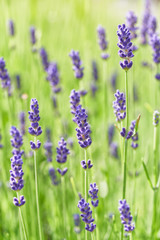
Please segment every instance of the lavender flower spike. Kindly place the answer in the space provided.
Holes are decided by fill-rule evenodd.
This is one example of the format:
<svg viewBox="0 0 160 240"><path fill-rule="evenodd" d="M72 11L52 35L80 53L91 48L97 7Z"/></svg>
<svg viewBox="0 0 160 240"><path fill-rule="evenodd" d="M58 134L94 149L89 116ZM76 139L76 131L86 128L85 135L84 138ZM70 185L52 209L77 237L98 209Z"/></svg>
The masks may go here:
<svg viewBox="0 0 160 240"><path fill-rule="evenodd" d="M75 73L75 77L78 79L81 79L83 76L83 71L84 67L81 67L82 63L81 59L80 61L79 51L77 51L71 50L70 54L69 55L71 58L72 59L73 69Z"/></svg>
<svg viewBox="0 0 160 240"><path fill-rule="evenodd" d="M25 112L20 112L19 116L20 124L20 130L22 135L25 135Z"/></svg>
<svg viewBox="0 0 160 240"><path fill-rule="evenodd" d="M97 29L98 36L99 42L98 42L101 49L103 51L105 51L106 50L108 46L108 42L106 40L106 32L104 28L100 25L99 25ZM109 58L109 55L107 53L103 52L102 52L101 57L101 58L105 60Z"/></svg>
<svg viewBox="0 0 160 240"><path fill-rule="evenodd" d="M154 36L152 35L156 33L157 26L157 22L156 17L152 16L151 16L149 20L149 26L148 33L150 37Z"/></svg>
<svg viewBox="0 0 160 240"><path fill-rule="evenodd" d="M150 15L151 17L150 12L150 1L146 0L145 1L145 9L142 21L142 25L140 31L141 39L141 43L142 45L146 45L148 42L148 31L149 25Z"/></svg>
<svg viewBox="0 0 160 240"><path fill-rule="evenodd" d="M113 103L114 112L116 116L116 120L119 122L123 120L126 116L126 101L124 93L121 93L118 89L114 95L116 99Z"/></svg>
<svg viewBox="0 0 160 240"><path fill-rule="evenodd" d="M126 25L131 34L130 37L132 39L133 39L137 38L137 34L136 32L138 28L138 27L135 26L137 22L137 17L133 11L129 11L127 14L126 19ZM132 51L134 51L138 49L138 47L136 46L132 46Z"/></svg>
<svg viewBox="0 0 160 240"><path fill-rule="evenodd" d="M48 55L45 49L46 48L41 48L40 51L40 55L42 64L45 71L48 69L49 64Z"/></svg>
<svg viewBox="0 0 160 240"><path fill-rule="evenodd" d="M89 194L92 199L91 204L94 206L92 207L97 207L99 203L98 196L97 197L98 191L98 189L96 183L92 183L94 184L90 184L90 188L88 194L89 192Z"/></svg>
<svg viewBox="0 0 160 240"><path fill-rule="evenodd" d="M67 146L66 140L65 142L64 138L61 138L61 142L60 140L58 144L60 146L56 148L57 153L56 160L58 163L62 164L66 163L67 159L67 155L71 154L70 153L69 149L67 149L66 144ZM57 171L58 169L58 171L61 175L62 176L67 172L67 168L65 168L62 170L58 168Z"/></svg>
<svg viewBox="0 0 160 240"><path fill-rule="evenodd" d="M35 45L36 41L36 35L35 28L36 27L32 26L30 28L30 40L32 45Z"/></svg>
<svg viewBox="0 0 160 240"><path fill-rule="evenodd" d="M81 105L78 105L76 109L75 118L74 117L74 122L76 122L78 126L78 128L76 128L78 141L79 145L83 148L86 148L90 146L92 142L90 135L91 133L90 126L87 121L88 116L85 109L83 109Z"/></svg>
<svg viewBox="0 0 160 240"><path fill-rule="evenodd" d="M130 208L125 199L124 200L120 200L119 203L119 211L121 215L121 221L124 226L124 230L127 232L132 232L135 228L134 224L132 223L132 219L133 219L131 215Z"/></svg>
<svg viewBox="0 0 160 240"><path fill-rule="evenodd" d="M71 111L71 113L75 115L77 106L80 104L80 95L78 91L75 91L74 88L71 92L70 97Z"/></svg>
<svg viewBox="0 0 160 240"><path fill-rule="evenodd" d="M40 116L39 115L39 108L38 101L35 99L31 99L31 103L30 107L31 111L27 112L29 113L29 119L31 123L31 127L28 128L28 132L32 135L36 137L37 136L41 135L42 131L41 127L39 125ZM31 148L34 150L39 149L41 145L40 141L37 141L37 144L32 141L30 141Z"/></svg>
<svg viewBox="0 0 160 240"><path fill-rule="evenodd" d="M131 40L130 31L126 28L125 24L121 24L123 25L120 25L119 24L117 33L118 37L118 43L117 45L120 49L118 53L120 57L124 59L124 61L122 62L120 62L120 66L126 71L132 67L133 63L131 60L132 56L133 58L134 56L132 52L132 42L129 40Z"/></svg>
<svg viewBox="0 0 160 240"><path fill-rule="evenodd" d="M0 77L2 89L3 88L8 90L8 94L10 92L11 86L11 81L10 77L6 68L6 65L4 60L1 56L0 61Z"/></svg>
<svg viewBox="0 0 160 240"><path fill-rule="evenodd" d="M47 80L49 81L52 88L53 93L59 93L61 90L60 86L59 88L58 85L60 80L58 68L57 63L53 62L49 64L47 71L48 77L47 75Z"/></svg>
<svg viewBox="0 0 160 240"><path fill-rule="evenodd" d="M93 224L94 220L92 216L92 212L90 208L89 203L85 202L85 201L82 197L81 199L78 203L78 208L80 209L81 213L82 220L86 225L85 229L88 231L93 232L96 227L96 224Z"/></svg>
<svg viewBox="0 0 160 240"><path fill-rule="evenodd" d="M11 144L14 148L12 152L13 156L11 159L11 167L12 169L10 171L10 185L12 190L16 191L20 191L24 186L23 176L24 174L22 168L22 166L23 162L21 156L22 158L23 151L20 149L23 143L23 140L21 135L17 128L12 126L10 131L11 137L12 135ZM14 198L13 201L14 205L19 207L25 204L24 196L20 196L20 198Z"/></svg>
<svg viewBox="0 0 160 240"><path fill-rule="evenodd" d="M15 29L13 20L10 19L8 22L9 33L11 37L12 35L12 38L15 34Z"/></svg>

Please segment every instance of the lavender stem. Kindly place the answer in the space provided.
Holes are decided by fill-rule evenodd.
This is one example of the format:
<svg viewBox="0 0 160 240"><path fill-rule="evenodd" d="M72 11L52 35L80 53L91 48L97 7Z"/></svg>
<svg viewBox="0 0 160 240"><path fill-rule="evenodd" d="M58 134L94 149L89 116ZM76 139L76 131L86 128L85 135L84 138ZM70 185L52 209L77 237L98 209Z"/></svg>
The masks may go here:
<svg viewBox="0 0 160 240"><path fill-rule="evenodd" d="M37 172L36 157L36 150L34 150L34 160L35 174L35 182L36 196L37 213L38 221L39 234L40 240L42 240L41 226L40 217L39 205L38 190L38 185ZM36 145L36 137L34 137L34 141Z"/></svg>
<svg viewBox="0 0 160 240"><path fill-rule="evenodd" d="M19 217L20 221L22 224L23 231L25 240L29 239L27 237L26 230L23 218L22 216L21 207L19 207ZM17 191L17 199L19 199L19 196Z"/></svg>
<svg viewBox="0 0 160 240"><path fill-rule="evenodd" d="M66 236L66 227L65 229L66 223L66 214L65 201L66 201L65 196L65 185L64 176L61 176L62 191L62 198L63 212L63 227L64 239Z"/></svg>
<svg viewBox="0 0 160 240"><path fill-rule="evenodd" d="M85 201L88 202L88 170L87 172L88 167L85 171ZM86 149L84 150L85 154L85 162L87 165L87 150ZM88 233L86 229L85 234L85 240L89 239L88 238Z"/></svg>

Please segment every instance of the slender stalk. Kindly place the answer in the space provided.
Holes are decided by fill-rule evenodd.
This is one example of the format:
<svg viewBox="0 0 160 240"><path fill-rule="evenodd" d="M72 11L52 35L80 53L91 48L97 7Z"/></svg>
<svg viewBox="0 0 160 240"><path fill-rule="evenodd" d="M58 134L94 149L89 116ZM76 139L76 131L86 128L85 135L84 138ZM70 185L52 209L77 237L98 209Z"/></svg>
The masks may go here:
<svg viewBox="0 0 160 240"><path fill-rule="evenodd" d="M92 232L91 235L91 239L94 240L94 232Z"/></svg>
<svg viewBox="0 0 160 240"><path fill-rule="evenodd" d="M85 201L88 202L88 171L86 168L85 173ZM88 238L88 233L86 229L85 231L85 240L89 239ZM84 152L85 150L85 161L87 165L87 152L85 148Z"/></svg>
<svg viewBox="0 0 160 240"><path fill-rule="evenodd" d="M99 232L98 225L96 228L96 240L99 240ZM95 214L95 219L97 225L97 220L98 219L97 215L97 211Z"/></svg>
<svg viewBox="0 0 160 240"><path fill-rule="evenodd" d="M103 83L102 87L105 89L103 89L104 91L103 96L104 94L103 98L103 102L102 106L104 106L103 113L104 129L103 127L104 131L104 140L106 140L106 133L105 129L106 131L106 127L107 111L107 87L106 76L105 71L106 73L106 61L103 61Z"/></svg>
<svg viewBox="0 0 160 240"><path fill-rule="evenodd" d="M157 177L157 168L158 170L157 161L157 156L156 158L157 154L157 126L155 126L154 129L154 134L153 145L154 161L154 187L156 187L157 181L158 180ZM156 230L156 226L157 212L157 192L158 191L154 190L153 203L153 210L152 225L152 236L154 236Z"/></svg>
<svg viewBox="0 0 160 240"><path fill-rule="evenodd" d="M132 240L132 231L130 234L130 240Z"/></svg>
<svg viewBox="0 0 160 240"><path fill-rule="evenodd" d="M22 225L24 236L25 240L29 239L27 237L27 235L26 230L23 218L22 216L21 207L19 207L19 219ZM17 191L17 197L19 200L19 196Z"/></svg>
<svg viewBox="0 0 160 240"><path fill-rule="evenodd" d="M35 183L36 197L37 212L38 222L39 234L40 240L42 240L41 226L40 217L39 204L38 189L38 184L37 171L36 156L36 151L34 151L34 160L35 174ZM36 136L34 139L34 140L36 144Z"/></svg>
<svg viewBox="0 0 160 240"><path fill-rule="evenodd" d="M66 227L65 229L66 223L66 213L65 200L66 202L65 195L65 185L64 176L61 177L62 191L62 198L63 212L63 228L64 232L63 230L64 234L64 239L66 236Z"/></svg>
<svg viewBox="0 0 160 240"><path fill-rule="evenodd" d="M127 172L127 150L128 142L126 138L125 140L124 156L123 167L123 184L122 199L125 199L126 193L126 188ZM128 124L129 120L128 107L128 87L127 74L127 70L125 73L125 86L126 102L126 130L128 133ZM121 240L123 240L123 227L122 225L121 232Z"/></svg>

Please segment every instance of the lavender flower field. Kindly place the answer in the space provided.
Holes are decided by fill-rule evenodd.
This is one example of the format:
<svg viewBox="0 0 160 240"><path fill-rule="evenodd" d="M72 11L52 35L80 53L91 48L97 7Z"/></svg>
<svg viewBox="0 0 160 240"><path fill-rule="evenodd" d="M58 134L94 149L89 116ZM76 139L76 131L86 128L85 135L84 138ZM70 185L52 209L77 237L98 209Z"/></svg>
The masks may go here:
<svg viewBox="0 0 160 240"><path fill-rule="evenodd" d="M160 110L160 20L159 12L160 6L160 0L137 0L133 1L121 0L62 0L58 1L44 0L4 0L0 1L1 13L0 28L1 32L0 51L0 164L0 240L133 240L160 240L160 128L159 124Z"/></svg>

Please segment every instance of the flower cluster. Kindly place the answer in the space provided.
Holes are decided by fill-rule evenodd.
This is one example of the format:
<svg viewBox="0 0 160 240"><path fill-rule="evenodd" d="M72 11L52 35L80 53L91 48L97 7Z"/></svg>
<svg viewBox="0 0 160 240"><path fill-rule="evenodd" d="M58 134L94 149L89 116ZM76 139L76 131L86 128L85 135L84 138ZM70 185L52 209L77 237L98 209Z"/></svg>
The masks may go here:
<svg viewBox="0 0 160 240"><path fill-rule="evenodd" d="M15 34L15 29L13 20L10 19L8 22L8 27L10 36L12 36L12 38Z"/></svg>
<svg viewBox="0 0 160 240"><path fill-rule="evenodd" d="M108 129L108 140L109 148L111 156L112 156L117 159L118 159L118 145L115 141L114 143L113 140L115 129L114 125L110 125Z"/></svg>
<svg viewBox="0 0 160 240"><path fill-rule="evenodd" d="M90 126L87 121L88 116L85 109L83 109L81 105L78 105L76 109L76 111L74 121L78 126L78 128L76 128L77 133L77 137L79 145L83 148L86 148L90 146L92 142L90 135L91 133Z"/></svg>
<svg viewBox="0 0 160 240"><path fill-rule="evenodd" d="M90 159L89 158L87 162L84 161L86 160L82 160L81 163L82 168L86 170L88 168L89 169L93 167L93 164L92 164Z"/></svg>
<svg viewBox="0 0 160 240"><path fill-rule="evenodd" d="M154 110L153 117L153 124L156 128L158 126L159 122L160 113L156 110L155 112Z"/></svg>
<svg viewBox="0 0 160 240"><path fill-rule="evenodd" d="M123 24L118 26L118 30L117 32L118 38L119 40L117 45L120 49L118 53L120 57L124 59L124 61L122 62L120 62L120 66L126 71L132 67L133 63L131 60L132 56L133 58L134 56L132 52L132 44L130 35L131 35L129 30L126 28L125 24Z"/></svg>
<svg viewBox="0 0 160 240"><path fill-rule="evenodd" d="M119 203L119 211L121 215L121 222L124 226L124 230L127 232L130 232L134 230L135 228L134 224L132 222L133 217L131 215L130 208L125 199L124 200L120 200Z"/></svg>
<svg viewBox="0 0 160 240"><path fill-rule="evenodd" d="M45 156L46 156L48 162L52 162L52 147L53 145L51 141L50 134L50 130L48 129L46 129L47 140L44 145L45 152Z"/></svg>
<svg viewBox="0 0 160 240"><path fill-rule="evenodd" d="M159 38L158 34L155 33L155 35L154 33L150 39L150 45L152 46L153 52L153 61L157 64L159 64L160 62L160 36ZM160 80L160 73L157 73L155 76L156 79L159 80Z"/></svg>
<svg viewBox="0 0 160 240"><path fill-rule="evenodd" d="M58 68L57 63L53 62L51 62L48 67L47 72L48 76L47 74L47 80L49 81L52 88L53 93L59 93L61 90L60 86L59 88L58 85L60 80Z"/></svg>
<svg viewBox="0 0 160 240"><path fill-rule="evenodd" d="M83 76L83 71L84 67L81 67L82 63L81 59L80 61L79 51L77 51L71 50L70 54L69 55L71 58L72 59L73 69L75 73L75 77L78 79L81 79Z"/></svg>
<svg viewBox="0 0 160 240"><path fill-rule="evenodd" d="M31 127L28 128L28 132L32 135L36 137L37 136L41 135L42 131L41 127L40 127L38 122L40 121L39 111L39 107L38 102L36 99L31 99L30 110L32 110L28 112L29 114L29 119L31 123ZM39 140L37 140L37 145L35 142L31 141L30 140L30 145L32 150L36 150L40 148L41 144Z"/></svg>
<svg viewBox="0 0 160 240"><path fill-rule="evenodd" d="M92 183L94 184L90 184L89 194L92 199L91 204L94 206L92 207L97 207L99 203L98 196L97 197L98 191L98 189L96 183Z"/></svg>
<svg viewBox="0 0 160 240"><path fill-rule="evenodd" d="M49 174L51 178L52 184L56 186L57 184L58 186L59 182L56 175L56 171L52 166L49 170Z"/></svg>
<svg viewBox="0 0 160 240"><path fill-rule="evenodd" d="M139 136L137 131L136 133L132 135L132 141L131 146L133 149L137 149L138 147L138 143L137 143L139 139ZM131 126L130 129L134 132L135 127L136 123L136 120L134 120L131 122Z"/></svg>
<svg viewBox="0 0 160 240"><path fill-rule="evenodd" d="M86 225L85 229L88 231L93 232L96 227L96 224L93 224L94 220L92 216L92 212L90 208L89 203L87 203L82 197L81 199L78 203L78 208L80 209L81 213L81 215L79 215L83 218L82 219Z"/></svg>
<svg viewBox="0 0 160 240"><path fill-rule="evenodd" d="M3 58L0 58L0 76L2 89L3 88L8 90L8 93L10 93L11 87L11 81L8 71L7 71L5 62Z"/></svg>
<svg viewBox="0 0 160 240"><path fill-rule="evenodd" d="M34 26L31 26L30 29L30 39L32 46L32 51L35 52L36 50L35 45L37 40L36 37L36 31Z"/></svg>
<svg viewBox="0 0 160 240"><path fill-rule="evenodd" d="M67 155L71 154L70 153L69 149L67 149L66 144L67 146L66 140L65 142L64 138L61 138L61 142L60 140L58 144L60 146L56 148L57 153L56 160L58 163L62 164L66 163L67 159ZM66 168L65 167L62 171L60 168L57 168L57 170L61 176L65 175L65 173L66 173L68 169Z"/></svg>
<svg viewBox="0 0 160 240"><path fill-rule="evenodd" d="M111 84L112 89L115 93L117 84L117 79L118 75L117 72L114 72L111 77L110 84L111 82Z"/></svg>
<svg viewBox="0 0 160 240"><path fill-rule="evenodd" d="M71 92L70 97L71 111L72 114L75 115L77 106L80 104L80 95L78 91L75 91L74 88Z"/></svg>
<svg viewBox="0 0 160 240"><path fill-rule="evenodd" d="M20 131L22 135L25 135L25 112L20 112L19 116L20 124Z"/></svg>
<svg viewBox="0 0 160 240"><path fill-rule="evenodd" d="M42 64L45 71L48 69L49 64L48 55L45 49L46 48L41 48L40 51L40 55Z"/></svg>
<svg viewBox="0 0 160 240"><path fill-rule="evenodd" d="M16 127L12 126L10 132L11 137L12 135L11 144L13 148L14 148L12 152L13 155L11 159L11 166L12 170L10 170L10 183L11 189L18 192L19 191L24 187L23 177L24 173L23 174L22 166L23 162L21 156L22 158L23 151L20 149L23 143L23 141L22 137L20 133ZM19 199L15 197L14 197L13 201L14 205L19 207L25 204L25 201L24 196L20 196L20 198Z"/></svg>
<svg viewBox="0 0 160 240"><path fill-rule="evenodd" d="M78 126L78 128L76 128L77 134L78 142L82 148L86 148L90 146L92 142L90 135L91 133L90 127L87 121L88 116L85 109L84 110L80 104L80 94L74 90L72 90L71 93L70 98L71 108L71 112L74 116L73 120Z"/></svg>
<svg viewBox="0 0 160 240"><path fill-rule="evenodd" d="M2 143L1 145L2 136L0 133L0 149L4 148L3 147Z"/></svg>
<svg viewBox="0 0 160 240"><path fill-rule="evenodd" d="M92 75L91 90L92 96L95 97L95 94L98 88L97 85L97 83L96 83L98 79L98 69L97 64L94 60L92 63Z"/></svg>
<svg viewBox="0 0 160 240"><path fill-rule="evenodd" d="M150 37L154 36L152 35L156 33L157 26L157 22L156 17L152 16L150 16L149 25L148 33Z"/></svg>
<svg viewBox="0 0 160 240"><path fill-rule="evenodd" d="M127 14L126 19L126 25L131 34L130 37L132 39L133 39L137 38L137 34L136 32L138 28L138 27L135 26L137 22L137 17L133 11L129 11ZM137 49L137 47L136 46L132 46L132 51L138 50Z"/></svg>
<svg viewBox="0 0 160 240"><path fill-rule="evenodd" d="M74 226L75 224L74 230L76 233L80 233L81 230L80 225L80 215L78 214L74 214L73 216L74 222Z"/></svg>
<svg viewBox="0 0 160 240"><path fill-rule="evenodd" d="M114 95L116 99L113 103L114 112L116 116L116 120L119 122L123 120L124 118L125 120L126 114L126 101L124 93L121 93L118 89Z"/></svg>
<svg viewBox="0 0 160 240"><path fill-rule="evenodd" d="M147 36L148 38L148 31L150 16L150 5L148 0L146 0L146 4L144 13L142 21L142 23L140 31L141 39L141 43L142 45L146 45L148 41Z"/></svg>
<svg viewBox="0 0 160 240"><path fill-rule="evenodd" d="M98 42L100 47L102 51L105 51L106 50L108 46L108 42L106 40L106 32L104 28L100 25L99 25L97 29L98 37L99 41ZM102 52L101 57L102 59L106 59L105 60L109 58L109 54L105 53L107 52Z"/></svg>
<svg viewBox="0 0 160 240"><path fill-rule="evenodd" d="M17 89L21 89L21 79L19 74L17 74L15 75L16 85Z"/></svg>

